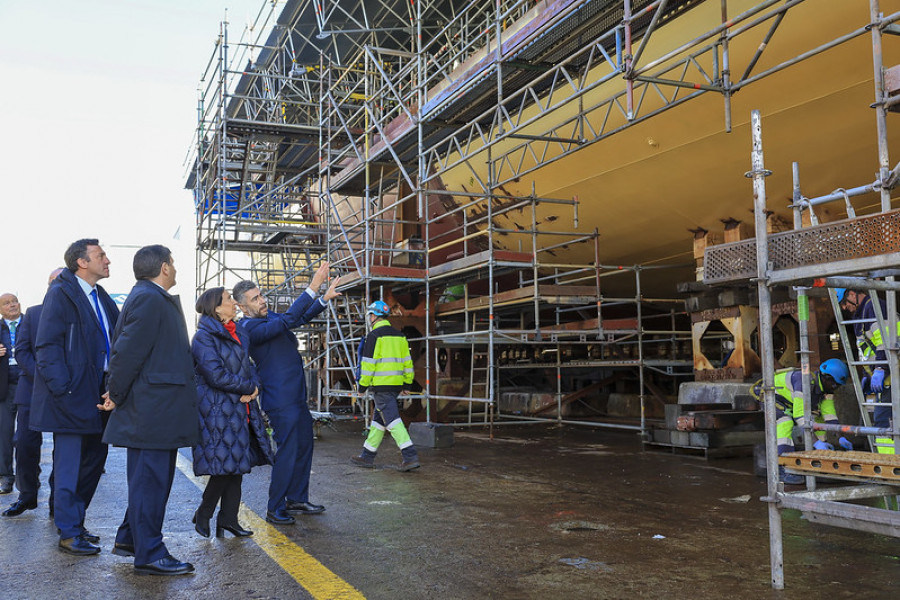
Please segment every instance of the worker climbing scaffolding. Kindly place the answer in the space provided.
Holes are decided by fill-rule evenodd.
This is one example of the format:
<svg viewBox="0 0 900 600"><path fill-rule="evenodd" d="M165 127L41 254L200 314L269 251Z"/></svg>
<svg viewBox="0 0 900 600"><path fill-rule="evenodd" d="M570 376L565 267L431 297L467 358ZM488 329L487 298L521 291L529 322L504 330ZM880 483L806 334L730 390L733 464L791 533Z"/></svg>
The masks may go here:
<svg viewBox="0 0 900 600"><path fill-rule="evenodd" d="M892 410L890 403L890 375L887 369L887 357L885 349L885 337L881 330L875 303L870 295L860 290L845 288L836 288L835 293L840 308L853 316L847 324L852 324L856 341L858 360L862 363L865 374L862 381L863 394L874 394L876 398L873 419L873 425L878 428L887 429L891 427ZM875 438L875 447L878 453L895 454L893 438L880 436ZM885 301L877 299L882 319L886 319L887 313Z"/></svg>

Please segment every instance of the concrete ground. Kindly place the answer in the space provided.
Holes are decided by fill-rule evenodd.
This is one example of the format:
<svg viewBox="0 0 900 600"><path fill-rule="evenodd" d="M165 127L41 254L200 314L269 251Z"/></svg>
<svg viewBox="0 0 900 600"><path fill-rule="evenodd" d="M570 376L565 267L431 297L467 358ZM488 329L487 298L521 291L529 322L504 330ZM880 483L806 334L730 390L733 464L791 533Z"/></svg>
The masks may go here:
<svg viewBox="0 0 900 600"><path fill-rule="evenodd" d="M439 599L724 598L884 598L895 595L900 579L897 539L811 524L794 512L784 512L786 591L774 592L770 586L768 529L764 481L752 475L750 459L706 460L641 450L636 435L571 427L537 426L495 427L492 441L484 431L457 429L452 449L420 449L423 468L408 474L391 468L399 460L393 442L387 439L375 471L350 466L347 459L361 448L362 423L341 421L336 430L325 429L316 447L311 498L329 509L323 515L299 517L296 525L277 528L263 522L269 468L259 468L244 480L243 524L257 531L252 538L203 539L194 532L190 519L199 501L201 480L177 473L165 523L166 542L174 556L195 563L197 574L171 578L135 576L129 560L109 554L126 501L125 451L114 448L85 525L101 537L102 555L82 559L58 552L56 531L47 514L45 485L39 509L0 521L0 598L150 598L285 599L304 598ZM4 509L15 499L16 494L0 497ZM179 466L189 471L189 460L179 460Z"/></svg>

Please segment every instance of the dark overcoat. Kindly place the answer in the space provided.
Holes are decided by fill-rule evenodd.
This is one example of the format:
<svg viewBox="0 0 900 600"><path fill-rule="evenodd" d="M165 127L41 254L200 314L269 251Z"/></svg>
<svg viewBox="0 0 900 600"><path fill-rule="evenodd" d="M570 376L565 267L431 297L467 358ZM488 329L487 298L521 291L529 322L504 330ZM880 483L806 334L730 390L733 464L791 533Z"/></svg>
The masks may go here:
<svg viewBox="0 0 900 600"><path fill-rule="evenodd" d="M105 337L94 307L81 288L74 273L65 269L51 284L45 297L35 343L36 367L31 409L30 429L58 433L89 434L102 433L103 420L97 406L100 402L106 351ZM103 288L97 284L98 298L104 309L111 329L116 326L119 313L118 308Z"/></svg>
<svg viewBox="0 0 900 600"><path fill-rule="evenodd" d="M8 327L4 320L0 319L0 342L7 350L6 354L0 358L0 398L5 398L8 392L9 367L11 336Z"/></svg>
<svg viewBox="0 0 900 600"><path fill-rule="evenodd" d="M296 336L291 330L308 322L324 310L326 306L305 291L292 304L288 310L282 314L269 311L266 317L242 319L237 326L248 334L250 341L250 355L257 367L262 386L261 395L262 409L268 412L299 405L308 410L307 403L307 390L302 358L298 351L299 344Z"/></svg>
<svg viewBox="0 0 900 600"><path fill-rule="evenodd" d="M34 385L34 379L36 366L35 361L34 347L36 342L36 336L42 310L42 305L36 305L27 309L19 324L15 346L17 363L20 369L20 376L14 402L18 405L30 406Z"/></svg>
<svg viewBox="0 0 900 600"><path fill-rule="evenodd" d="M194 362L195 378L199 399L200 444L193 448L194 475L229 475L250 473L252 467L272 463L273 457L258 402L253 400L246 404L239 401L241 396L252 394L260 385L248 352L249 340L245 332L238 330L239 344L218 320L202 315L191 346Z"/></svg>
<svg viewBox="0 0 900 600"><path fill-rule="evenodd" d="M154 282L141 279L132 289L124 305L114 336L109 371L109 390L111 400L116 403L103 438L104 442L118 446L141 449L162 450L193 446L199 442L199 428L197 422L197 399L189 337L179 298L170 294Z"/></svg>

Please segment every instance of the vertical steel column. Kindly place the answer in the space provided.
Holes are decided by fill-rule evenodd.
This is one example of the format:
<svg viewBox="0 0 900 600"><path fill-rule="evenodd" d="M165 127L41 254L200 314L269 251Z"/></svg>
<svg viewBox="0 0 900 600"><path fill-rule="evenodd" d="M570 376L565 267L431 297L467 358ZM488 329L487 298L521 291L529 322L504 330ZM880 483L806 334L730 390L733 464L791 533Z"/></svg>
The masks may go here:
<svg viewBox="0 0 900 600"><path fill-rule="evenodd" d="M640 435L642 443L649 441L646 423L646 407L645 384L645 376L643 350L643 337L642 292L641 287L640 266L634 266L636 293L636 305L638 350L639 386L640 416Z"/></svg>
<svg viewBox="0 0 900 600"><path fill-rule="evenodd" d="M631 0L624 0L623 13L623 19L625 36L624 61L624 69L626 81L626 92L627 96L626 109L627 113L626 117L629 122L634 119L634 81L632 77L632 66L633 62L632 49L632 26L631 19L632 15Z"/></svg>
<svg viewBox="0 0 900 600"><path fill-rule="evenodd" d="M810 370L809 329L809 302L806 287L795 287L797 294L798 322L799 326L801 370L804 420L803 437L805 450L811 450L813 446L813 435L812 426L813 420L811 404L811 391L814 377ZM806 482L808 490L815 490L815 476L806 476Z"/></svg>
<svg viewBox="0 0 900 600"><path fill-rule="evenodd" d="M339 215L335 215L331 203L330 193L327 199L323 191L324 183L320 167L319 172L317 189L319 198L318 202L319 220L324 216L325 234L325 259L332 265L333 257L337 255L332 233L332 220ZM343 337L340 330L342 326L338 320L340 313L336 308L328 308L326 322L326 335L324 339L326 368L325 386L326 402L325 410L330 412L330 404L332 393L333 378L331 363L331 353L328 349L332 338L332 329L337 331L337 337ZM318 151L319 165L324 164L323 159L327 159L329 146L323 143L323 136L326 130L330 132L326 115L323 109L324 75L324 55L319 52L319 67L318 71L319 95L317 123L318 127ZM346 355L345 360L350 370L348 378L348 390L352 413L352 404L354 391L356 386L354 370L352 369L353 361L356 357ZM314 213L310 207L310 216L314 218ZM348 327L352 324L352 316L348 315L351 320ZM286 39L292 39L289 32ZM323 157L323 146L326 150ZM335 299L334 306L339 302ZM330 145L330 134L328 142Z"/></svg>
<svg viewBox="0 0 900 600"><path fill-rule="evenodd" d="M600 275L599 231L596 226L594 229L594 268L595 274L596 296L597 322L597 338L598 342L602 341L603 332L602 311L602 305Z"/></svg>
<svg viewBox="0 0 900 600"><path fill-rule="evenodd" d="M870 10L875 90L875 106L879 162L879 180L884 183L890 175L890 165L887 135L886 98L884 79L882 36L882 15L880 9L879 0L870 0ZM896 291L888 290L885 294L885 301L888 308L887 323L887 334L883 336L888 362L889 374L891 378L892 434L896 451L900 451L900 386L900 364L898 358L897 330ZM890 190L882 185L880 189L882 212L890 211L891 207ZM896 281L892 275L885 279L890 282Z"/></svg>
<svg viewBox="0 0 900 600"><path fill-rule="evenodd" d="M722 83L724 103L725 129L726 133L731 133L732 129L732 113L730 85L730 62L728 30L727 26L721 33L722 57ZM727 0L721 0L721 16L723 25L728 23L728 19Z"/></svg>
<svg viewBox="0 0 900 600"><path fill-rule="evenodd" d="M416 87L416 100L418 105L415 112L417 135L418 165L417 194L419 223L424 222L424 231L421 236L424 254L425 282L425 325L424 338L425 372L424 401L426 409L426 422L430 423L432 410L431 387L432 376L431 367L432 352L431 325L431 284L427 275L430 268L430 255L428 251L430 243L430 218L428 212L428 196L423 186L427 185L428 165L425 156L424 134L421 116L425 102L426 80L423 37L423 11L422 2L416 2L416 70L417 74ZM435 373L434 382L437 387L437 378ZM436 346L433 351L438 352Z"/></svg>
<svg viewBox="0 0 900 600"><path fill-rule="evenodd" d="M799 334L803 402L805 426L803 430L804 448L809 451L813 444L811 404L811 378L809 358L810 354L808 337L809 333L809 302L806 287L796 287L797 299ZM795 231L802 228L801 200L798 163L794 162L792 166L793 188L793 221ZM815 490L815 476L806 476L806 482L808 490Z"/></svg>
<svg viewBox="0 0 900 600"><path fill-rule="evenodd" d="M215 255L219 265L215 281L216 286L224 284L225 243L225 228L227 220L227 197L228 191L225 179L225 158L227 139L227 116L226 111L227 105L228 39L227 35L228 25L227 20L220 23L220 34L222 41L220 48L220 85L218 114L217 143L218 147L217 154L217 181L216 186L219 190L219 197L216 201L220 206L218 223L215 225L217 238Z"/></svg>
<svg viewBox="0 0 900 600"><path fill-rule="evenodd" d="M774 382L774 363L771 296L767 281L769 265L766 225L766 197L765 178L772 173L765 169L762 142L760 111L755 110L751 112L752 154L752 170L746 174L753 182L755 226L757 245L757 283L759 303L759 328L765 410L767 480L771 578L773 589L784 589L782 522L778 504L779 481L778 474Z"/></svg>

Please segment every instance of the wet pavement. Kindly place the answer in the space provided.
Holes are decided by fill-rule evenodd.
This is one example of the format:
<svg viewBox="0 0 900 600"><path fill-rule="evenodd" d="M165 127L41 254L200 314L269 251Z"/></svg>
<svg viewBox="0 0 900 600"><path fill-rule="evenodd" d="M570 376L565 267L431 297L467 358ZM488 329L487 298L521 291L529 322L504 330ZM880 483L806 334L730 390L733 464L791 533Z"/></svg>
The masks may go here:
<svg viewBox="0 0 900 600"><path fill-rule="evenodd" d="M357 468L346 461L363 443L361 422L339 422L336 430L324 429L316 448L311 500L328 506L324 515L300 516L296 525L276 528L263 522L269 468L258 468L244 480L243 524L257 531L252 538L201 539L189 521L200 499L199 482L179 471L176 476L164 530L168 547L176 557L196 564L196 574L174 578L134 576L130 560L108 553L126 504L125 452L112 448L105 473L85 525L101 537L102 554L79 559L57 551L55 529L47 514L45 484L38 509L14 518L0 518L0 598L167 598L272 599L364 597L374 599L466 598L554 599L683 598L688 599L850 597L885 598L894 595L900 579L900 544L893 538L811 524L792 511L784 512L786 591L772 591L770 583L767 510L759 498L765 494L765 481L752 475L751 459L706 460L667 453L642 451L636 435L572 427L538 426L495 427L493 440L482 430L457 429L452 449L420 449L422 469L402 474L394 468L400 456L387 438L376 471ZM16 498L14 494L0 497L4 509ZM179 467L189 469L189 460L180 459ZM50 460L45 443L44 465Z"/></svg>

